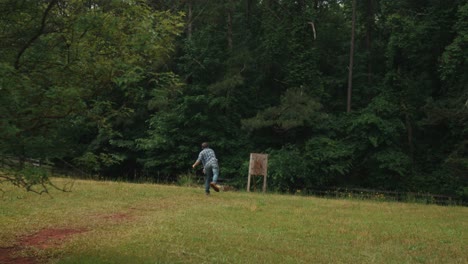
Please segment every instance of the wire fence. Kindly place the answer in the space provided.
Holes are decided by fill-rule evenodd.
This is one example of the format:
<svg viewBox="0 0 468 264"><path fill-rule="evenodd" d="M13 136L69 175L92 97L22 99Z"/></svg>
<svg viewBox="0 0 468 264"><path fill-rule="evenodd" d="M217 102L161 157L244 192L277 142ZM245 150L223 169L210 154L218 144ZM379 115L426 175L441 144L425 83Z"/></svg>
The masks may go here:
<svg viewBox="0 0 468 264"><path fill-rule="evenodd" d="M331 187L333 188L316 189L298 190L294 193L297 195L312 196L326 198L352 199L403 202L410 202L441 205L455 205L468 206L468 201L459 198L454 196L437 194L433 194L425 192L416 192L394 191L372 189L356 188L349 188ZM58 177L69 177L74 179L97 180L107 180L137 183L173 184L179 181L178 175L168 175L155 173L145 172L136 173L131 176L123 176L115 177L96 174L83 170L64 160L58 160L58 163L54 164L35 159L22 159L11 157L0 156L0 168L10 169L25 164L47 170L51 176ZM245 186L238 186L242 185L240 181L233 179L224 179L220 178L220 183L226 185L231 185L236 189L245 190ZM191 174L196 184L200 184L204 182L204 176L199 170L194 173L189 171L187 174Z"/></svg>
<svg viewBox="0 0 468 264"><path fill-rule="evenodd" d="M457 205L468 206L468 202L454 196L426 193L428 192L415 192L395 191L377 190L373 189L351 188L330 188L326 189L317 189L307 190L304 195L314 196L328 198L337 198L354 199L371 200L405 202L412 202L428 204L445 205Z"/></svg>

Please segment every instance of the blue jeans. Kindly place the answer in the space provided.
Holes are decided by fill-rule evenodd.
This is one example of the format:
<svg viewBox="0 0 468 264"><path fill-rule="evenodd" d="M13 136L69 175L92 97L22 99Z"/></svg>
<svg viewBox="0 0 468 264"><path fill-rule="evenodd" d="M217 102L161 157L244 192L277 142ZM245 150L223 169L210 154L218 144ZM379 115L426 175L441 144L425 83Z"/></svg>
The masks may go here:
<svg viewBox="0 0 468 264"><path fill-rule="evenodd" d="M208 193L210 192L210 182L218 183L217 182L217 181L219 174L219 169L218 164L214 163L210 163L209 165L208 163L204 169L205 173L205 192ZM212 181L210 181L211 179L212 177Z"/></svg>

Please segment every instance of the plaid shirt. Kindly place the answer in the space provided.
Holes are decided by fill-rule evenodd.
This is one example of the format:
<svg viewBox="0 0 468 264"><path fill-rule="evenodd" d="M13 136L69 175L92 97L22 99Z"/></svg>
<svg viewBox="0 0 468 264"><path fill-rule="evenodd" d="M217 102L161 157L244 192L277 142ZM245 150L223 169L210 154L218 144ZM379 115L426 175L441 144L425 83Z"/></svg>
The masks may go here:
<svg viewBox="0 0 468 264"><path fill-rule="evenodd" d="M201 161L203 165L203 167L205 167L210 164L217 164L217 160L215 154L215 152L210 148L204 148L199 154L197 161Z"/></svg>

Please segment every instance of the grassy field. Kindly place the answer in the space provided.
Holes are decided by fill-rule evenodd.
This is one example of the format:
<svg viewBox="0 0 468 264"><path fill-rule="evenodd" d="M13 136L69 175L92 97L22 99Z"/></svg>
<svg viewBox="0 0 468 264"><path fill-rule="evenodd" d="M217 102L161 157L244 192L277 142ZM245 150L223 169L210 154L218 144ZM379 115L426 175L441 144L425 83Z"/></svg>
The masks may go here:
<svg viewBox="0 0 468 264"><path fill-rule="evenodd" d="M195 188L160 185L86 181L77 180L71 193L52 192L53 198L25 192L6 185L0 185L5 192L0 202L0 248L16 248L15 254L19 256L33 256L41 263L256 263L468 263L468 208L400 203L393 203L351 200L333 200L308 197L238 192L223 192L205 196L202 188ZM25 238L49 229L60 230L78 230L73 234L54 240L50 238L41 245L21 244ZM55 184L62 184L70 180L54 179Z"/></svg>

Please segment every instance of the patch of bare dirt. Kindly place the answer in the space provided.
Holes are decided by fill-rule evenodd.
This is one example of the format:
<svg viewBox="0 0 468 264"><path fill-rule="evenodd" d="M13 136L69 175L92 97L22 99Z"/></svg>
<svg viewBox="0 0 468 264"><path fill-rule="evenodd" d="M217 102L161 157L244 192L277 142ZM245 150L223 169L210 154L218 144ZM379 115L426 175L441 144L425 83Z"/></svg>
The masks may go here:
<svg viewBox="0 0 468 264"><path fill-rule="evenodd" d="M16 264L34 264L39 263L38 259L33 257L25 257L19 256L20 251L24 249L29 247L33 247L37 249L45 249L53 247L57 247L61 245L64 240L75 234L86 232L88 230L82 229L44 229L35 234L23 237L16 243L16 246L12 247L0 248L0 263L5 264L15 263Z"/></svg>
<svg viewBox="0 0 468 264"><path fill-rule="evenodd" d="M18 247L9 247L7 248L0 248L0 263L5 264L34 264L38 263L36 259L32 257L27 257L17 256L17 253L22 249Z"/></svg>
<svg viewBox="0 0 468 264"><path fill-rule="evenodd" d="M49 229L44 229L34 234L22 237L11 247L0 247L0 264L35 264L40 263L40 260L34 257L24 257L20 255L21 251L31 248L42 250L45 249L59 247L67 239L76 234L87 232L87 229L70 229L48 228ZM118 222L131 219L134 217L128 213L115 213L113 214L107 214L94 216L105 220Z"/></svg>
<svg viewBox="0 0 468 264"><path fill-rule="evenodd" d="M22 247L29 247L31 246L40 249L44 249L52 247L56 247L61 245L63 241L72 235L85 232L88 230L82 229L44 229L35 234L25 237L19 242Z"/></svg>

